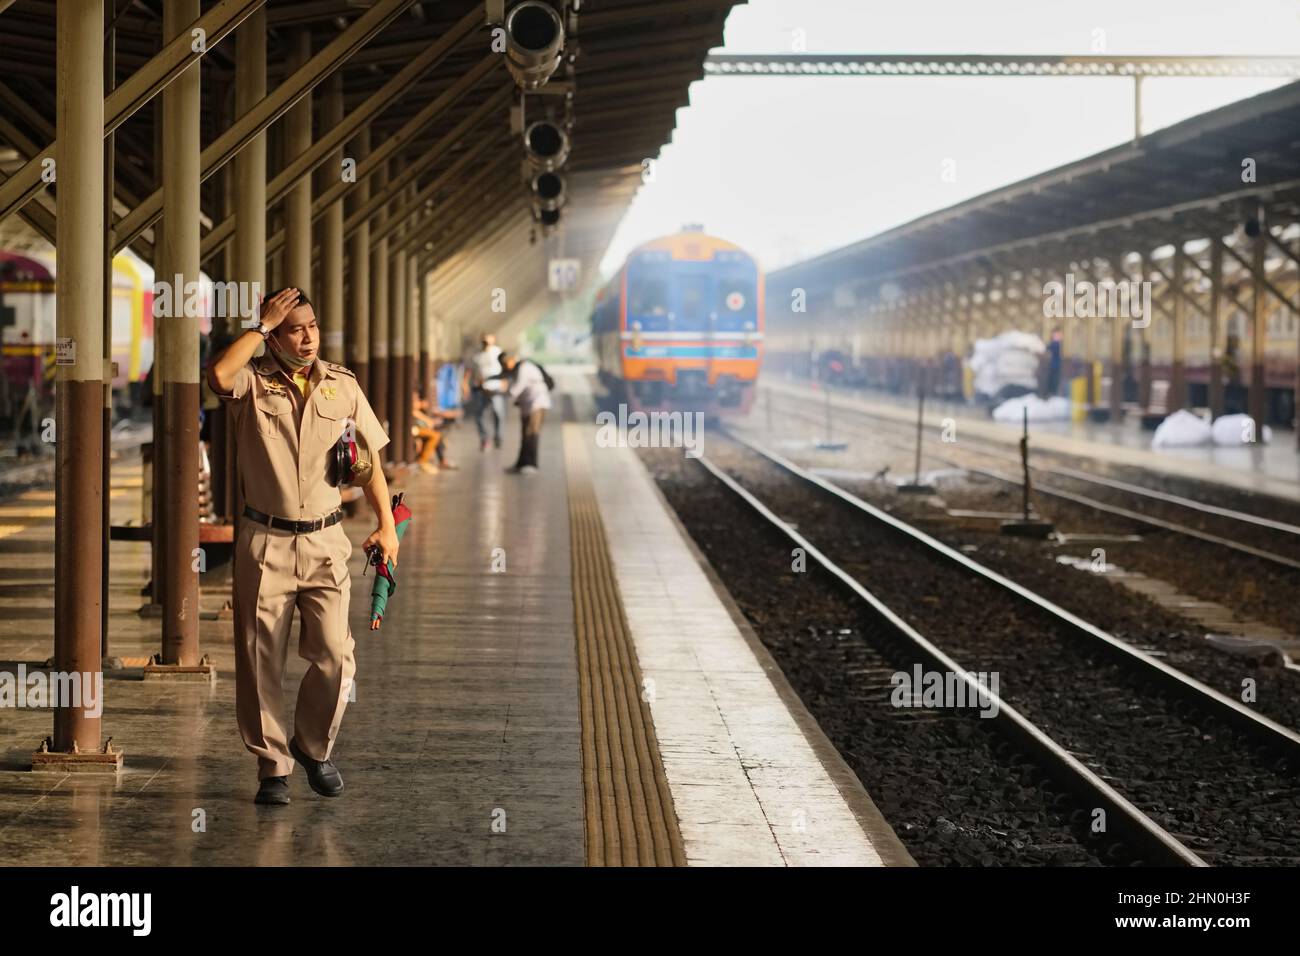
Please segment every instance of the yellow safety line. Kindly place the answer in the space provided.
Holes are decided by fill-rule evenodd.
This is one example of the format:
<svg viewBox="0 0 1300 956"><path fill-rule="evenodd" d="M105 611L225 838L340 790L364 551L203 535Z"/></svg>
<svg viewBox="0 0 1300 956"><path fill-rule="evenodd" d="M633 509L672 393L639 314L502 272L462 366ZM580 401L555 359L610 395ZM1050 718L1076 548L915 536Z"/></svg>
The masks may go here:
<svg viewBox="0 0 1300 956"><path fill-rule="evenodd" d="M578 665L587 865L685 865L685 852L648 705L641 697L641 675L592 483L585 433L580 425L570 423L563 426L571 534L572 585Z"/></svg>

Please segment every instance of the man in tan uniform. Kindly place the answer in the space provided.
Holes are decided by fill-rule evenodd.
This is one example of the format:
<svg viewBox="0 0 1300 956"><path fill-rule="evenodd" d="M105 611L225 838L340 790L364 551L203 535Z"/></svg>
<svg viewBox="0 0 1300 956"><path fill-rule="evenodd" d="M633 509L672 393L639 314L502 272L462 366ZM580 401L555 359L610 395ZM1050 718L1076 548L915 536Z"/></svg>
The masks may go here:
<svg viewBox="0 0 1300 956"><path fill-rule="evenodd" d="M268 296L261 306L261 326L238 337L209 367L208 382L229 408L246 508L235 543L233 596L236 650L237 720L246 747L258 757L260 785L256 803L288 804L288 779L296 761L304 766L313 791L335 797L343 791L342 779L330 758L355 671L352 638L348 622L351 544L341 525L341 495L327 478L334 447L345 432L376 457L363 491L379 522L363 547L378 546L386 560L396 560L398 546L388 488L376 454L389 440L350 370L318 359L320 335L312 305L296 288ZM282 681L294 608L300 613L299 655L311 664L300 685L291 738L283 725ZM267 354L253 358L264 341Z"/></svg>

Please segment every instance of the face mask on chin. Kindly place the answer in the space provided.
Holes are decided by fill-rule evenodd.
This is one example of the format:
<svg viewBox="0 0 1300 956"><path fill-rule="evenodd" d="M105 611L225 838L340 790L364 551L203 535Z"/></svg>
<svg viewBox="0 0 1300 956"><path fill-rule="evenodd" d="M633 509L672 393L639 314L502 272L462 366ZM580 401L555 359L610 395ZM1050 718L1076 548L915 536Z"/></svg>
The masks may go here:
<svg viewBox="0 0 1300 956"><path fill-rule="evenodd" d="M285 366L295 371L299 371L311 365L314 360L309 358L306 359L282 350L273 335L267 341L272 354Z"/></svg>

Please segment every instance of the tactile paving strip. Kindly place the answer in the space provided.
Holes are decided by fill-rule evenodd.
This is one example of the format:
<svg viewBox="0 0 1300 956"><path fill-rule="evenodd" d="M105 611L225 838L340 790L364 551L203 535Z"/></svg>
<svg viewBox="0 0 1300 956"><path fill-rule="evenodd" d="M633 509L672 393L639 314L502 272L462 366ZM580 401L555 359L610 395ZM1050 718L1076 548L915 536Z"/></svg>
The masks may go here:
<svg viewBox="0 0 1300 956"><path fill-rule="evenodd" d="M587 431L577 424L564 424L563 431L571 530L572 582L579 679L587 863L592 866L685 865L684 848L649 709L641 694L642 680L591 479Z"/></svg>

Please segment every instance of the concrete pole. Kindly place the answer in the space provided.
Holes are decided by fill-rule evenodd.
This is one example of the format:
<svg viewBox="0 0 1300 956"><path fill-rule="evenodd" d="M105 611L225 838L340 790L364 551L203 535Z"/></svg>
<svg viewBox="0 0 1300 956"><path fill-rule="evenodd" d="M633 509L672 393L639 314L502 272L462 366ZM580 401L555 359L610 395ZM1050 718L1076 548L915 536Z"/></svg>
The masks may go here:
<svg viewBox="0 0 1300 956"><path fill-rule="evenodd" d="M389 271L389 330L390 350L388 403L391 426L390 435L393 446L393 461L406 462L410 460L407 451L409 432L406 421L409 402L405 383L407 351L406 347L407 297L406 255L402 250L405 227L394 233L388 247L390 252ZM397 172L395 163L389 174Z"/></svg>
<svg viewBox="0 0 1300 956"><path fill-rule="evenodd" d="M345 363L356 375L361 390L374 403L369 387L370 349L370 240L369 219L358 226L348 242L348 307L345 322ZM362 128L348 149L348 158L359 164L370 152L370 130L367 126ZM366 178L356 183L348 198L348 210L359 207L369 200L370 180Z"/></svg>
<svg viewBox="0 0 1300 956"><path fill-rule="evenodd" d="M389 378L389 266L388 239L384 238L375 244L370 253L370 347L370 401L376 417L386 428L391 439L395 434L389 425L390 418L388 400ZM387 164L383 164L372 176L371 189L381 195L387 187L388 175ZM386 220L386 206L382 206L372 222L381 226ZM385 461L392 461L394 450L391 441L382 454Z"/></svg>
<svg viewBox="0 0 1300 956"><path fill-rule="evenodd" d="M341 199L327 206L318 229L321 252L321 273L318 290L317 313L322 333L322 355L325 360L344 364L344 316L346 309L344 298L344 205ZM322 125L325 130L333 129L343 122L344 114L342 75L337 71L326 81L322 107ZM322 177L336 182L341 175L343 152L340 147L321 168Z"/></svg>
<svg viewBox="0 0 1300 956"><path fill-rule="evenodd" d="M56 468L55 669L66 673L77 672L102 682L101 637L102 520L103 474L103 246L104 242L103 73L103 0L59 0L56 10L56 121L57 219L56 336L60 353L56 370ZM62 753L100 751L101 718L89 716L77 700L78 706L54 708L52 750Z"/></svg>
<svg viewBox="0 0 1300 956"><path fill-rule="evenodd" d="M187 316L185 288L200 281L200 67L197 60L163 91L163 209L162 258L168 269L159 279L172 283L171 310L157 319L156 334L162 341L162 382L164 405L162 456L166 496L162 510L162 559L165 582L161 664L195 666L199 664L198 604L199 578L195 565L199 544L198 482L200 470L199 437L199 315ZM176 0L163 6L165 41L186 31L201 12L199 0Z"/></svg>
<svg viewBox="0 0 1300 956"><path fill-rule="evenodd" d="M311 175L305 175L286 194L284 205L285 226L284 269L284 284L307 289L312 283ZM284 165L311 148L312 141L312 95L309 91L284 117L283 160ZM289 72L296 72L311 59L311 33L307 27L293 31L289 39L290 55ZM316 289L307 294L314 297Z"/></svg>

